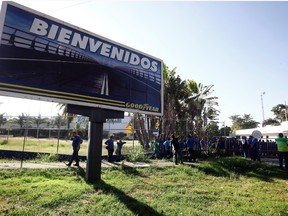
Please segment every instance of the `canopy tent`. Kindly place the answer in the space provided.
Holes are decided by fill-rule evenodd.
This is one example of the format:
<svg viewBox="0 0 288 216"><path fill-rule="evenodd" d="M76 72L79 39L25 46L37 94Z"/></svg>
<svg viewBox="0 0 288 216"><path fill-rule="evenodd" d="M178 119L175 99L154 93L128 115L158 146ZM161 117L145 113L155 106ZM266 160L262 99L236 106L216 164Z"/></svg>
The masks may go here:
<svg viewBox="0 0 288 216"><path fill-rule="evenodd" d="M285 135L283 136L288 136L288 121L284 122L282 122L281 125L277 126L274 126L268 125L264 127L261 127L249 129L236 130L236 136L248 136L252 135L253 131L255 131L256 130L261 132L263 138L267 138L267 135L269 139L273 139L277 138L279 133L283 133Z"/></svg>

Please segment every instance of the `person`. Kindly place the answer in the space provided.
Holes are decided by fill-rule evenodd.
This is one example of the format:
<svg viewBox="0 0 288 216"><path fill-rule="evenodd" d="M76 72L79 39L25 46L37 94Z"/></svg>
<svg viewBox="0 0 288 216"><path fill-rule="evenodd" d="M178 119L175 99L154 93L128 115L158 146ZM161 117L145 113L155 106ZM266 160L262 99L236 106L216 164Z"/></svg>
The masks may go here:
<svg viewBox="0 0 288 216"><path fill-rule="evenodd" d="M171 150L170 151L171 147L171 143L170 138L169 136L166 141L164 143L165 151L165 155L167 159L170 158Z"/></svg>
<svg viewBox="0 0 288 216"><path fill-rule="evenodd" d="M177 137L173 134L172 136L171 145L173 146L174 152L173 150L174 155L173 156L175 157L173 158L176 165L178 164L179 154L180 147L179 142ZM183 161L180 162L183 163Z"/></svg>
<svg viewBox="0 0 288 216"><path fill-rule="evenodd" d="M183 163L183 152L185 148L186 144L186 140L183 138L182 137L179 143L180 147L179 152L179 159L181 163L182 165Z"/></svg>
<svg viewBox="0 0 288 216"><path fill-rule="evenodd" d="M78 135L76 131L73 131L71 135L72 136L71 138L72 142L73 152L68 164L65 164L70 167L74 159L76 163L72 165L77 166L79 166L79 155L78 155L80 148L81 143L83 142L82 138Z"/></svg>
<svg viewBox="0 0 288 216"><path fill-rule="evenodd" d="M259 146L258 139L254 137L251 135L248 140L249 145L249 149L250 155L251 160L256 161L256 160L260 161L259 160L258 154L259 155L258 149L259 151Z"/></svg>
<svg viewBox="0 0 288 216"><path fill-rule="evenodd" d="M275 139L276 141L278 153L279 162L279 166L282 167L283 167L283 158L285 161L285 168L288 169L288 148L287 139L283 138L283 133L279 133L278 136L279 137Z"/></svg>
<svg viewBox="0 0 288 216"><path fill-rule="evenodd" d="M153 141L153 146L154 154L156 159L159 158L159 142L157 138L155 137Z"/></svg>
<svg viewBox="0 0 288 216"><path fill-rule="evenodd" d="M111 162L112 162L112 160L114 149L114 144L113 135L111 135L109 139L105 141L106 146L107 144L106 148L108 152L108 161Z"/></svg>
<svg viewBox="0 0 288 216"><path fill-rule="evenodd" d="M116 155L119 155L121 158L121 152L123 145L127 142L123 142L121 138L117 143L116 153L115 151Z"/></svg>
<svg viewBox="0 0 288 216"><path fill-rule="evenodd" d="M191 135L188 135L188 138L186 142L188 150L189 156L189 161L191 162L193 158L193 162L196 162L196 157L194 147L195 142Z"/></svg>
<svg viewBox="0 0 288 216"><path fill-rule="evenodd" d="M162 135L159 135L158 141L159 145L159 158L162 158L165 152L164 143L163 138L162 140Z"/></svg>
<svg viewBox="0 0 288 216"><path fill-rule="evenodd" d="M246 160L248 158L249 152L249 147L248 142L246 136L242 137L241 143L242 145L243 152L243 156Z"/></svg>

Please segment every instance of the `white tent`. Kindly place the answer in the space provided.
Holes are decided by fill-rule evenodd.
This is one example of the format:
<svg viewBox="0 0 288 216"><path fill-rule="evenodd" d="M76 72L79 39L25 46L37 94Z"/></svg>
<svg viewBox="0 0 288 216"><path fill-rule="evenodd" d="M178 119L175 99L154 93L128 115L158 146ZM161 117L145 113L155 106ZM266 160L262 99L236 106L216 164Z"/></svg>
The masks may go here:
<svg viewBox="0 0 288 216"><path fill-rule="evenodd" d="M260 127L251 129L248 129L236 130L236 136L248 136L252 135L253 131L255 131L256 130L261 132L264 139L266 139L267 135L269 138L269 139L273 139L277 138L279 133L283 133L285 135L283 136L288 136L288 121L284 122L282 122L281 125L277 126L274 126L268 125L264 127Z"/></svg>

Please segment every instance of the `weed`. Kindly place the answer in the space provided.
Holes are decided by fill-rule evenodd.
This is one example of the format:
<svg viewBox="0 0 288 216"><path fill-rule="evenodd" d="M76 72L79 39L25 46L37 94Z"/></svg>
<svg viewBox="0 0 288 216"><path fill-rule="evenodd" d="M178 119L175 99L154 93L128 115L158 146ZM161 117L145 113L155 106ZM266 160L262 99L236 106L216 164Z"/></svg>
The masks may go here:
<svg viewBox="0 0 288 216"><path fill-rule="evenodd" d="M49 154L44 154L38 153L37 158L35 159L37 159L44 162L54 162L59 161L59 155L51 153Z"/></svg>
<svg viewBox="0 0 288 216"><path fill-rule="evenodd" d="M137 146L137 147L129 151L127 156L126 159L127 161L132 162L147 162L148 160L148 158L145 151L142 146Z"/></svg>

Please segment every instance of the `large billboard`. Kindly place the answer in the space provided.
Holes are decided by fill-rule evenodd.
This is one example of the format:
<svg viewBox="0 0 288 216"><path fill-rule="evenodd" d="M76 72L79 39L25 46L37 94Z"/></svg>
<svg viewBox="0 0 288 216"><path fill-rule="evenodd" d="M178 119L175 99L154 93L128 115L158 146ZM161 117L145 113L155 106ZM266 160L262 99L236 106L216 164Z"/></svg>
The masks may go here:
<svg viewBox="0 0 288 216"><path fill-rule="evenodd" d="M0 17L0 95L19 97L86 106L131 112L136 112L157 115L163 115L163 62L159 59L80 28L13 2L3 2Z"/></svg>

